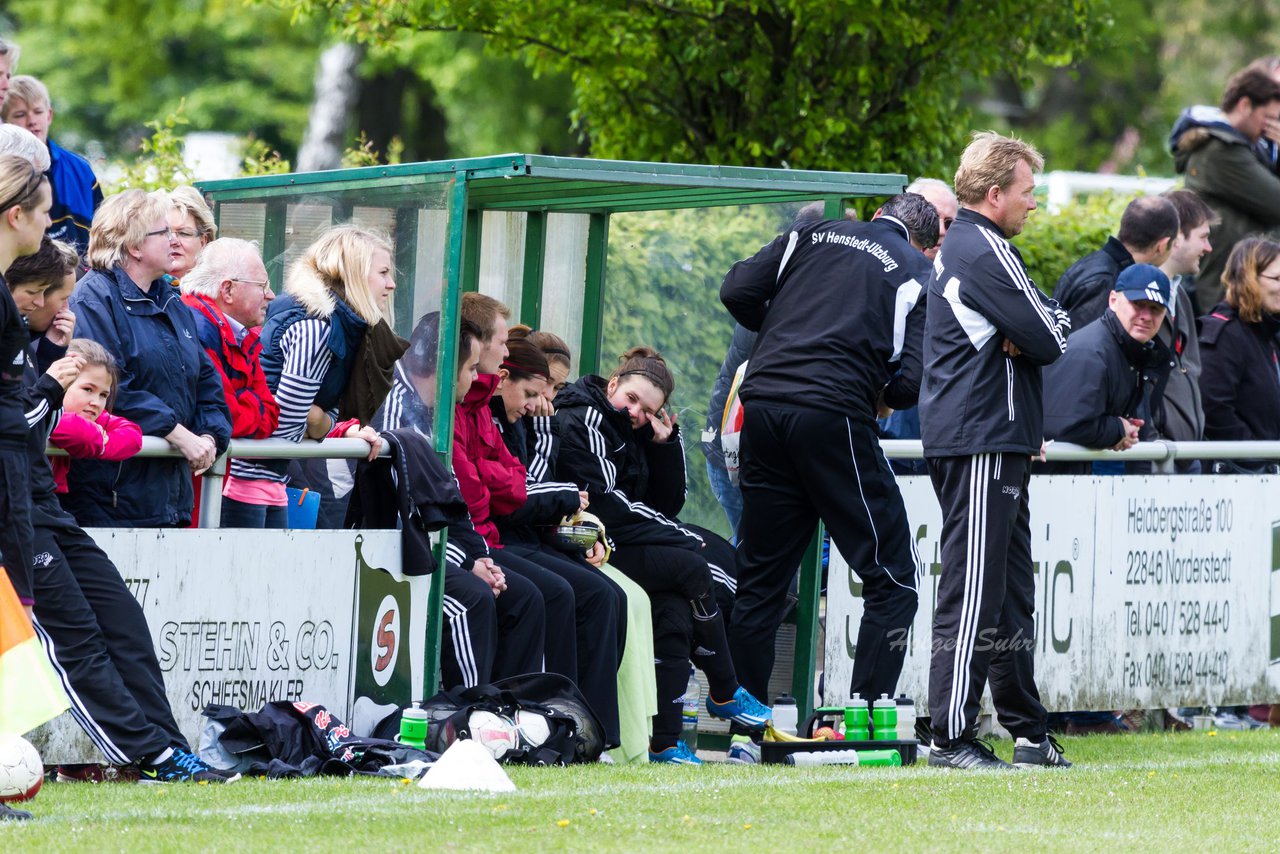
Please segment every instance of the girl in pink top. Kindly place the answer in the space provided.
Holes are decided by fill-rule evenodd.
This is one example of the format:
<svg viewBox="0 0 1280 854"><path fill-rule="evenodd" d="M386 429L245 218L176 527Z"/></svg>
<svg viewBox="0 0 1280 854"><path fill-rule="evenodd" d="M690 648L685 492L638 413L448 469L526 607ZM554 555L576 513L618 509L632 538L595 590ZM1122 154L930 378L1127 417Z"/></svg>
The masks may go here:
<svg viewBox="0 0 1280 854"><path fill-rule="evenodd" d="M103 346L92 340L80 338L72 340L68 346L68 352L84 356L84 366L64 395L62 416L50 435L51 444L66 451L69 456L51 458L57 493L67 493L67 474L73 457L116 461L128 459L140 451L142 434L139 426L128 419L111 415L107 410L112 400L118 372L114 358Z"/></svg>

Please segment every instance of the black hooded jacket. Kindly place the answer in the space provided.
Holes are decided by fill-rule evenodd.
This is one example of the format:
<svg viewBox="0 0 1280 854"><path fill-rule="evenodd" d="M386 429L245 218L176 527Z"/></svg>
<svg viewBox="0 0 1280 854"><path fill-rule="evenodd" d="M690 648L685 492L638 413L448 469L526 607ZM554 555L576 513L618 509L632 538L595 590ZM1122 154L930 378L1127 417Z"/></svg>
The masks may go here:
<svg viewBox="0 0 1280 854"><path fill-rule="evenodd" d="M359 462L355 475L355 485L347 511L346 526L378 528L400 527L403 547L403 570L405 575L425 575L434 572L437 566L430 542L430 534L448 527L450 539L446 549L453 551L447 562L470 566L456 553L460 544L454 541L455 531L463 535L470 526L466 505L461 496L456 480L443 464L427 439L412 428L385 430L382 435L391 448L391 457ZM478 551L480 547L472 543L471 550ZM486 550L474 556L484 556Z"/></svg>
<svg viewBox="0 0 1280 854"><path fill-rule="evenodd" d="M627 412L616 409L608 402L605 378L588 374L565 388L555 398L556 418L560 428L560 448L555 463L556 480L572 482L590 493L590 511L599 517L620 549L629 544L670 545L694 550L702 548L702 538L675 520L685 501L685 463L678 430L665 442L654 442L650 426L633 431Z"/></svg>

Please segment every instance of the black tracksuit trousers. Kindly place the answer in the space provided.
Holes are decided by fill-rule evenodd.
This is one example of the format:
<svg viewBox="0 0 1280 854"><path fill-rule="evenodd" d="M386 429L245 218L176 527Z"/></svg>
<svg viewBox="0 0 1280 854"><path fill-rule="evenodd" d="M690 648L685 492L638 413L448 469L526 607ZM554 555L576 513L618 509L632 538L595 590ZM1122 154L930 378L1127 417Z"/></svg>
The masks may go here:
<svg viewBox="0 0 1280 854"><path fill-rule="evenodd" d="M45 525L38 520L35 529L34 603L35 628L68 695L72 716L111 764L126 764L150 758L170 747L189 748L172 714L151 635L141 606L130 592L114 564L85 532L73 524Z"/></svg>
<svg viewBox="0 0 1280 854"><path fill-rule="evenodd" d="M1034 679L1034 568L1030 551L1029 500L1030 456L1020 453L986 453L971 456L931 458L926 462L943 514L941 551L942 569L933 624L929 698L934 743L941 748L975 736L981 694L988 679L1001 724L1014 736L1040 741L1047 731L1046 716Z"/></svg>
<svg viewBox="0 0 1280 854"><path fill-rule="evenodd" d="M495 597L488 584L468 571L450 566L446 569L443 605L444 629L442 635L441 668L444 688L470 687L517 675L540 672L543 667L545 620L543 598L532 582L514 573L506 576L507 588Z"/></svg>
<svg viewBox="0 0 1280 854"><path fill-rule="evenodd" d="M626 595L620 587L595 567L539 544L507 542L503 550L517 554L539 564L571 584L575 600L575 636L578 672L570 675L601 722L607 746L612 747L620 743L617 675L626 637ZM563 631L563 626L548 624L547 634Z"/></svg>
<svg viewBox="0 0 1280 854"><path fill-rule="evenodd" d="M901 494L879 443L874 423L823 410L779 406L753 400L746 408L741 440L743 516L738 531L738 591L729 634L734 663L744 688L765 701L774 662L776 634L786 609L786 593L820 518L843 556L862 582L864 613L859 629L850 692L874 699L885 693L893 697L906 653L906 637L918 605L917 559Z"/></svg>
<svg viewBox="0 0 1280 854"><path fill-rule="evenodd" d="M619 545L609 561L648 593L651 603L658 711L653 720L651 750L662 750L675 745L682 729L682 698L687 687L691 662L706 674L711 695L718 701L729 701L739 686L727 642L724 611L719 602L731 602L735 575L733 549L723 538L701 528L680 523L703 537L706 545L697 551L674 546L628 543Z"/></svg>
<svg viewBox="0 0 1280 854"><path fill-rule="evenodd" d="M31 464L25 452L0 449L0 564L9 566L9 576L17 592L25 597L31 595L32 591L22 589L23 583L19 581L22 566L32 566L32 543L34 539L31 502L30 470Z"/></svg>

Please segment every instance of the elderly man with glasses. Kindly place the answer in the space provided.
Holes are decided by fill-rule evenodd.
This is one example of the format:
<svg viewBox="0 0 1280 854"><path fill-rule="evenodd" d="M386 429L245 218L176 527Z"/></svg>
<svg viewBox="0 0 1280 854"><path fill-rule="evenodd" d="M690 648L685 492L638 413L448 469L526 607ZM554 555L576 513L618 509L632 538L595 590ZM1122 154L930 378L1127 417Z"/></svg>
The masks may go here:
<svg viewBox="0 0 1280 854"><path fill-rule="evenodd" d="M195 266L181 280L182 300L192 309L201 346L205 349L221 379L232 422L232 438L268 438L276 430L280 409L269 388L259 358L261 350L258 333L273 295L261 255L253 243L235 238L218 238L204 247ZM229 477L225 486L221 519L222 527L262 527L265 520L253 518L278 509L236 499L236 491L243 486Z"/></svg>

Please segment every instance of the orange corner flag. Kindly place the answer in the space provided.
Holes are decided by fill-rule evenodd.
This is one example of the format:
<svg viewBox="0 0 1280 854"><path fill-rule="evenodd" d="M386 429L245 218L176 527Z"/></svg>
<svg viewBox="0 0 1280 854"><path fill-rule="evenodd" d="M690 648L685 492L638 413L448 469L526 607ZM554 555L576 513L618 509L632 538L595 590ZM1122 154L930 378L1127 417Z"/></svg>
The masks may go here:
<svg viewBox="0 0 1280 854"><path fill-rule="evenodd" d="M6 573L0 568L0 733L21 735L57 716L68 707L66 695L54 674L44 651Z"/></svg>

